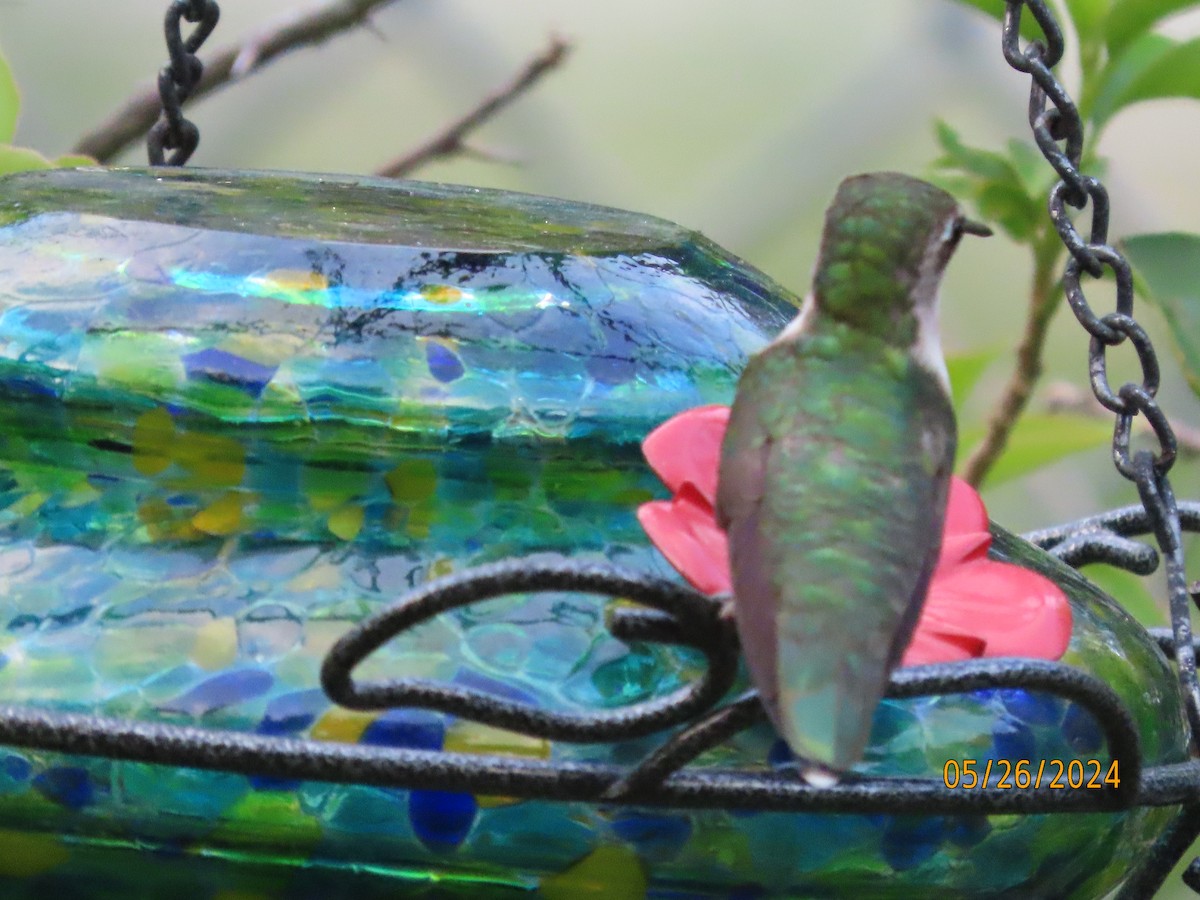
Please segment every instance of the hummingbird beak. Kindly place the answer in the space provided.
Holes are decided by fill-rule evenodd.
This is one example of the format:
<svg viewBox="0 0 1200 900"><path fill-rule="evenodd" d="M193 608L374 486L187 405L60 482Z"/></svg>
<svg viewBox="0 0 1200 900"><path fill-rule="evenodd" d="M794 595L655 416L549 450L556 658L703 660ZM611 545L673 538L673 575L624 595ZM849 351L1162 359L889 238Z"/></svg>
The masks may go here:
<svg viewBox="0 0 1200 900"><path fill-rule="evenodd" d="M992 236L994 232L991 228L984 224L962 216L959 220L959 227L962 233L970 234L983 237Z"/></svg>

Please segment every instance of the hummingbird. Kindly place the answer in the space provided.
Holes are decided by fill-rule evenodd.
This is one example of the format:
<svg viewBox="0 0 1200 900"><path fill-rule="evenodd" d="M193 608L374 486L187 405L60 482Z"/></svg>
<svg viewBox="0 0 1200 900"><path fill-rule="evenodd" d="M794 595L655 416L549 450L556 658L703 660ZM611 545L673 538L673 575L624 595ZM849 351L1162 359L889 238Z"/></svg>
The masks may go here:
<svg viewBox="0 0 1200 900"><path fill-rule="evenodd" d="M750 676L776 729L798 759L803 776L814 785L830 785L864 756L876 707L915 627L939 554L957 431L936 318L940 278L963 233L990 235L988 228L965 217L952 196L934 185L897 173L872 173L845 179L827 212L812 288L794 321L748 362L738 384L721 453L716 512L729 541L734 616Z"/></svg>

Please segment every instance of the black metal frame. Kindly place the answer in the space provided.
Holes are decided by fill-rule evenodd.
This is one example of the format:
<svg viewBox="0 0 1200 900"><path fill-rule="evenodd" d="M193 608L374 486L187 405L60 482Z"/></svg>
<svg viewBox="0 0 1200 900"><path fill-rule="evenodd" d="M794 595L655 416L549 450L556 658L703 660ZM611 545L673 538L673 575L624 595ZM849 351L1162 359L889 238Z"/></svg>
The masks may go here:
<svg viewBox="0 0 1200 900"><path fill-rule="evenodd" d="M435 710L535 737L574 742L612 742L666 732L664 742L635 767L570 763L295 739L6 706L0 707L0 743L41 750L251 775L365 785L457 791L543 800L821 813L958 814L1095 812L1141 806L1183 805L1183 809L1120 896L1149 896L1200 832L1200 760L1143 768L1138 731L1128 710L1107 684L1071 666L1030 659L990 659L903 668L893 673L887 695L904 698L1010 687L1049 693L1082 705L1102 724L1110 756L1119 766L1119 787L952 790L939 778L848 778L831 788L814 787L786 772L688 769L687 763L765 717L753 690L722 704L734 684L739 650L735 628L719 614L719 602L674 581L556 557L505 560L427 583L351 629L328 652L321 671L322 686L333 703L362 711L412 707ZM363 684L354 681L353 670L374 650L423 621L456 608L510 594L544 591L579 592L624 598L647 608L620 608L607 623L616 638L684 645L701 650L708 662L704 676L673 694L614 712L570 716L531 708L460 687L415 678ZM1155 553L1129 538L1150 528L1144 509L1131 506L1027 537L1066 562L1106 562L1143 572ZM1179 505L1184 528L1200 532L1200 502ZM1176 632L1163 629L1153 635L1165 652L1174 657Z"/></svg>
<svg viewBox="0 0 1200 900"><path fill-rule="evenodd" d="M940 779L852 778L830 788L813 788L800 779L766 771L686 771L686 763L765 717L755 691L718 706L734 685L739 649L735 629L719 616L717 601L671 580L545 557L503 561L430 582L351 629L328 651L322 670L322 686L332 702L352 709L381 711L403 707L434 710L530 736L570 742L617 742L681 728L637 766L561 763L504 757L343 744L0 706L0 744L159 764L275 777L394 787L467 791L532 799L819 812L940 813L1098 811L1145 803L1160 805L1178 802L1178 766L1143 773L1137 729L1129 712L1109 686L1071 666L1030 659L991 659L904 668L893 673L887 696L907 698L1001 687L1048 692L1083 705L1104 728L1110 754L1119 763L1120 786L1100 789L949 790ZM616 638L693 646L706 654L709 668L701 679L671 695L613 712L567 716L527 707L458 686L413 678L360 686L353 679L353 670L371 651L435 614L506 594L542 591L584 592L619 597L665 611L620 610L611 617L609 627Z"/></svg>

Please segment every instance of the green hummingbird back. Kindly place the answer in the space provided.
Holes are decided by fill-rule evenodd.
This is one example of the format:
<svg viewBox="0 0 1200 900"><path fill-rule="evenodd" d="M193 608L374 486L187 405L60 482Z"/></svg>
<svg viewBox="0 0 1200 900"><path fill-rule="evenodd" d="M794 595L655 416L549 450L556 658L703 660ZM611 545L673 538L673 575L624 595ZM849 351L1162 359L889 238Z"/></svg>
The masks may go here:
<svg viewBox="0 0 1200 900"><path fill-rule="evenodd" d="M758 685L775 685L764 699L778 728L798 755L842 770L858 760L867 741L873 712L911 634L937 558L955 442L954 416L941 382L913 357L842 323L826 320L794 341L778 341L750 361L739 386L739 402L734 405L723 453L718 511L729 532L738 622L747 661Z"/></svg>

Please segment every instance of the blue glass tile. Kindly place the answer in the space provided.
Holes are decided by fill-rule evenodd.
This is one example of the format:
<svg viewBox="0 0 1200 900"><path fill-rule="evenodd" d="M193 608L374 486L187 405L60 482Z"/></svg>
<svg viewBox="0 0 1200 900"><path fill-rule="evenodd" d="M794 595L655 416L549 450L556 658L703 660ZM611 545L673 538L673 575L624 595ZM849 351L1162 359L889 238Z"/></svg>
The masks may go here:
<svg viewBox="0 0 1200 900"><path fill-rule="evenodd" d="M612 829L617 836L633 845L641 857L655 861L666 861L674 858L692 835L692 825L687 817L676 815L664 815L633 813L621 813L612 821Z"/></svg>
<svg viewBox="0 0 1200 900"><path fill-rule="evenodd" d="M997 692L1006 709L1014 716L1030 724L1037 725L1049 725L1058 723L1062 718L1066 701L1048 694L1017 689L1001 689Z"/></svg>
<svg viewBox="0 0 1200 900"><path fill-rule="evenodd" d="M892 818L883 835L882 852L885 859L894 870L903 871L917 866L933 858L938 851L946 835L945 822L941 817L896 816Z"/></svg>
<svg viewBox="0 0 1200 900"><path fill-rule="evenodd" d="M441 717L435 714L416 710L390 710L372 721L361 734L360 743L371 745L424 750L440 750L443 744L445 727Z"/></svg>
<svg viewBox="0 0 1200 900"><path fill-rule="evenodd" d="M474 797L466 793L416 790L409 794L409 819L414 832L423 845L436 852L448 852L458 847L467 837L475 820L478 806Z"/></svg>
<svg viewBox="0 0 1200 900"><path fill-rule="evenodd" d="M1000 722L993 731L993 742L994 758L1006 760L1013 765L1021 761L1037 761L1037 743L1035 735L1027 726L1016 722Z"/></svg>
<svg viewBox="0 0 1200 900"><path fill-rule="evenodd" d="M181 357L187 377L192 380L201 378L236 387L257 398L274 376L277 367L263 365L224 350L210 347Z"/></svg>
<svg viewBox="0 0 1200 900"><path fill-rule="evenodd" d="M0 757L0 771L7 778L13 781L23 781L29 778L32 771L32 766L26 757L17 754L9 753Z"/></svg>
<svg viewBox="0 0 1200 900"><path fill-rule="evenodd" d="M452 382L462 377L465 371L463 363L455 353L444 345L434 341L426 341L425 348L428 368L433 377L439 381L445 383Z"/></svg>
<svg viewBox="0 0 1200 900"><path fill-rule="evenodd" d="M275 681L269 672L256 668L244 668L222 672L201 682L180 696L159 706L165 712L176 712L198 717L214 711L250 700L267 693Z"/></svg>
<svg viewBox="0 0 1200 900"><path fill-rule="evenodd" d="M78 810L92 803L94 798L93 785L89 774L85 769L77 767L54 767L42 772L33 779L33 784L43 795L69 809Z"/></svg>
<svg viewBox="0 0 1200 900"><path fill-rule="evenodd" d="M1077 704L1070 704L1063 721L1063 732L1069 746L1079 754L1094 754L1102 748L1105 741L1103 731L1092 714L1085 708Z"/></svg>

